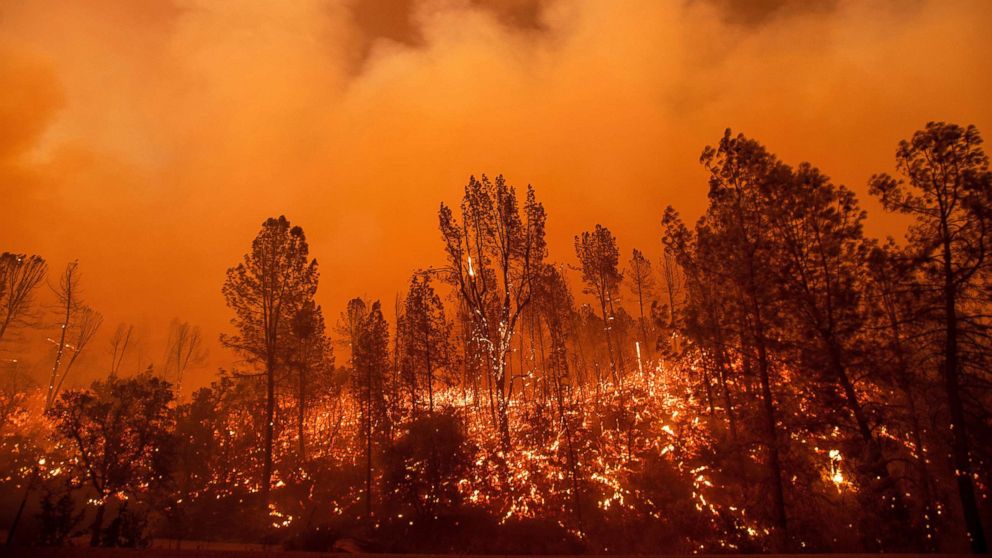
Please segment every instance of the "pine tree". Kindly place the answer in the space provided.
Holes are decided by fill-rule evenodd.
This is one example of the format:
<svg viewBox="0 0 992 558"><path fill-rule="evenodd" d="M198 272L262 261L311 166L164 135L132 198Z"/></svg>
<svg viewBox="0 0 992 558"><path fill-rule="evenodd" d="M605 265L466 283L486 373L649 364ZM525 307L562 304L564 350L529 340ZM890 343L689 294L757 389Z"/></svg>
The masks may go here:
<svg viewBox="0 0 992 558"><path fill-rule="evenodd" d="M383 316L379 301L374 301L359 324L357 338L353 350L352 390L360 404L360 425L365 446L366 466L365 501L367 518L372 519L374 506L373 495L373 459L376 442L387 438L390 430L387 395L387 385L390 359L389 350L389 334L388 325Z"/></svg>
<svg viewBox="0 0 992 558"><path fill-rule="evenodd" d="M443 384L450 384L452 368L456 361L454 348L451 341L452 326L447 319L441 299L435 291L428 275L416 273L411 279L409 289L404 302L401 322L398 326L398 334L401 338L402 355L400 364L410 397L411 414L416 416L418 407L426 392L428 414L433 415L435 410L435 390L440 379Z"/></svg>
<svg viewBox="0 0 992 558"><path fill-rule="evenodd" d="M987 294L992 216L992 176L979 132L974 126L965 127L941 122L931 122L910 139L901 142L896 154L897 168L908 182L883 174L872 177L870 184L871 192L879 197L886 210L907 214L915 219L907 238L925 290L931 293L931 316L941 348L938 359L949 418L951 453L965 525L972 549L975 553L987 553L988 547L976 495L963 379L971 375L988 378L988 373L982 362L988 349L986 331L988 324L983 307L988 301Z"/></svg>
<svg viewBox="0 0 992 558"><path fill-rule="evenodd" d="M228 306L236 315L231 321L238 333L220 336L222 344L239 352L250 362L262 367L265 380L265 413L264 417L263 466L260 482L260 492L263 505L268 503L273 471L273 442L274 438L277 376L282 370L283 364L281 356L285 355L292 332L294 309L304 306L316 293L319 275L316 259L309 259L309 247L303 230L298 226L291 226L285 216L266 219L242 263L228 270L222 291Z"/></svg>

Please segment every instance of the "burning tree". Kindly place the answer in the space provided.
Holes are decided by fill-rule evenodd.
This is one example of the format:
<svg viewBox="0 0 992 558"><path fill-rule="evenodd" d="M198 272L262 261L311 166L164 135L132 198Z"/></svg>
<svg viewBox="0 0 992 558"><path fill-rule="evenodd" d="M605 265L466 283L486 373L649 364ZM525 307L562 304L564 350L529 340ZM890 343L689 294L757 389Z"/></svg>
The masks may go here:
<svg viewBox="0 0 992 558"><path fill-rule="evenodd" d="M54 360L49 376L48 391L45 408L50 408L55 401L62 386L73 366L101 325L103 320L101 315L83 302L79 282L78 262L73 261L68 264L55 291L59 303L60 327L55 349ZM70 353L66 361L67 352Z"/></svg>
<svg viewBox="0 0 992 558"><path fill-rule="evenodd" d="M533 188L528 186L523 206L519 205L515 188L507 185L502 175L491 181L483 174L481 181L470 176L460 208L461 220L456 220L451 209L442 202L439 214L440 227L448 260L445 277L455 286L469 313L473 335L484 344L486 372L489 376L490 410L498 426L504 451L511 446L508 411L513 388L507 373L507 357L519 317L531 300L534 282L546 253L544 208L536 199Z"/></svg>

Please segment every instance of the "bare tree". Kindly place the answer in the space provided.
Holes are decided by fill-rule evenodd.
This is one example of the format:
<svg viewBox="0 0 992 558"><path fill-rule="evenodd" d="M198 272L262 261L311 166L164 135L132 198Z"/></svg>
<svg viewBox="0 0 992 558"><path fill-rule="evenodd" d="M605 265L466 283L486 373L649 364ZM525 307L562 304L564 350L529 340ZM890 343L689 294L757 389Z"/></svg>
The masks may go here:
<svg viewBox="0 0 992 558"><path fill-rule="evenodd" d="M42 258L36 255L29 256L5 252L0 257L0 342L10 326L23 321L32 301L32 294L46 274L47 264Z"/></svg>
<svg viewBox="0 0 992 558"><path fill-rule="evenodd" d="M127 353L131 340L133 329L133 325L121 323L117 327L110 341L111 357L110 376L116 376L119 372L120 368Z"/></svg>
<svg viewBox="0 0 992 558"><path fill-rule="evenodd" d="M357 297L348 301L345 312L341 313L335 328L337 334L341 344L347 345L350 353L350 365L354 367L355 350L364 320L367 315L369 305L363 298Z"/></svg>
<svg viewBox="0 0 992 558"><path fill-rule="evenodd" d="M58 287L53 289L58 299L61 319L59 337L56 346L54 361L50 374L46 404L46 410L53 404L61 387L76 361L102 324L103 317L99 313L83 303L79 286L78 262L74 261L69 263L60 279Z"/></svg>
<svg viewBox="0 0 992 558"><path fill-rule="evenodd" d="M176 394L180 393L185 372L190 366L202 363L206 357L206 351L202 344L202 337L199 327L191 325L189 322L173 320L170 325L170 331L166 347L165 364L165 373L172 376Z"/></svg>

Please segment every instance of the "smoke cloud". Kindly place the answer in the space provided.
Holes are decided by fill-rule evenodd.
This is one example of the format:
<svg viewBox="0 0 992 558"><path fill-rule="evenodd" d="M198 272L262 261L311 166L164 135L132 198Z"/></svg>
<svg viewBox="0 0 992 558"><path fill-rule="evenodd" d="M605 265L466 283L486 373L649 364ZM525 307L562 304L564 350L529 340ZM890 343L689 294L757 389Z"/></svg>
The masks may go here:
<svg viewBox="0 0 992 558"><path fill-rule="evenodd" d="M225 270L239 261L265 217L283 214L304 228L323 271L319 299L332 323L348 298L362 294L390 302L414 269L442 262L436 212L440 201L456 202L469 174L503 174L519 188L532 183L548 210L551 260L572 262L572 236L601 222L615 231L626 259L634 246L658 256L662 208L672 203L691 220L705 207L705 174L698 164L699 151L729 127L759 139L788 163L808 160L867 198L865 184L871 173L891 170L896 143L932 119L971 124L992 135L990 28L992 4L981 0L888 2L563 1L355 0L134 2L123 0L72 2L14 0L3 5L0 28L0 249L41 254L55 270L79 258L87 301L105 315L104 338L118 322L136 323L144 339L144 359L160 361L166 326L174 316L198 324L212 341L230 319L220 292ZM900 236L902 225L868 200L870 234ZM201 385L233 355L213 345L210 362L197 373ZM105 358L105 339L93 344L90 371Z"/></svg>

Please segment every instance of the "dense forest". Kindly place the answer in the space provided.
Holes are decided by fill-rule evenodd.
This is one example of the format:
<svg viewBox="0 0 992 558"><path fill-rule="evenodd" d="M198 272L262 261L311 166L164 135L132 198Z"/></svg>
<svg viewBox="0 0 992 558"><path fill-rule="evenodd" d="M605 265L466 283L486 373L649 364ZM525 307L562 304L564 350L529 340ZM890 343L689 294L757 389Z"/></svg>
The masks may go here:
<svg viewBox="0 0 992 558"><path fill-rule="evenodd" d="M992 472L992 173L977 129L933 122L897 146L893 173L872 175L867 188L886 211L903 214L909 231L895 239L871 239L862 231L867 216L855 194L809 163L785 164L756 140L728 131L699 158L708 175L708 208L693 225L672 208L659 208L658 243L625 248L602 223L575 234L573 266L554 263L545 242L546 213L537 188L515 189L502 176L470 178L458 206L440 204L438 253L443 265L415 270L391 313L381 301L356 298L332 311L314 302L321 278L303 229L283 217L269 218L218 284L230 310L231 328L220 338L231 362L210 385L183 396L184 374L201 359L205 341L196 325L174 322L163 360L139 373L121 368L133 331L124 324L113 333L109 349L92 343L104 320L83 298L82 262L51 270L43 256L5 253L0 258L0 519L7 527L7 545L145 546L155 540L263 543L290 549L474 553L987 552ZM17 364L31 338L48 340L44 374ZM102 353L100 381L80 386L82 353ZM56 309L37 302L44 288L55 291Z"/></svg>

